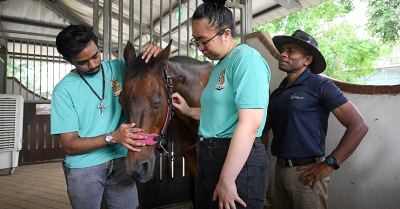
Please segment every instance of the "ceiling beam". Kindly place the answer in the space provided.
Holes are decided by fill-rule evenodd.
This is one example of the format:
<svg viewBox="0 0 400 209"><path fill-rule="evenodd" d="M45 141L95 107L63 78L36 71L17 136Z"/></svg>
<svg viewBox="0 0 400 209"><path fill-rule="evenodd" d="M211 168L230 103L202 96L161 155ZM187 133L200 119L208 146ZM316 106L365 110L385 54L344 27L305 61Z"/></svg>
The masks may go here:
<svg viewBox="0 0 400 209"><path fill-rule="evenodd" d="M64 10L60 5L53 1L49 0L37 0L46 6L49 9L58 15L66 20L71 24L78 25L84 25L89 26L88 24L80 19L77 18L71 14L67 11Z"/></svg>
<svg viewBox="0 0 400 209"><path fill-rule="evenodd" d="M26 25L31 25L41 27L57 29L61 29L60 30L68 26L68 25L57 24L40 21L32 20L29 19L16 17L8 16L0 14L0 19L4 22L9 22Z"/></svg>

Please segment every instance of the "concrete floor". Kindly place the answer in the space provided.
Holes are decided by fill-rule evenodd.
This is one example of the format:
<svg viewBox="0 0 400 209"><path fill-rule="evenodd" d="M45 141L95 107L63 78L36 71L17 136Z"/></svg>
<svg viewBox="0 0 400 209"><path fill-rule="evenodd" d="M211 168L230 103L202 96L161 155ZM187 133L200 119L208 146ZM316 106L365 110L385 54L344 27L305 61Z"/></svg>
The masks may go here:
<svg viewBox="0 0 400 209"><path fill-rule="evenodd" d="M14 174L10 175L9 172L10 169L0 169L0 209L17 209L21 208L32 209L71 209L66 189L66 184L61 166L61 162L52 162L50 163L45 163L19 166L15 169ZM192 209L191 203L184 203L166 207L162 209Z"/></svg>
<svg viewBox="0 0 400 209"><path fill-rule="evenodd" d="M18 209L22 208L27 209L71 209L67 193L65 180L61 165L61 162L51 162L49 163L45 163L19 166L15 169L13 175L9 175L10 169L0 169L0 209ZM193 209L191 201L190 202L162 207L156 209ZM270 203L265 205L264 209L269 209L273 207Z"/></svg>

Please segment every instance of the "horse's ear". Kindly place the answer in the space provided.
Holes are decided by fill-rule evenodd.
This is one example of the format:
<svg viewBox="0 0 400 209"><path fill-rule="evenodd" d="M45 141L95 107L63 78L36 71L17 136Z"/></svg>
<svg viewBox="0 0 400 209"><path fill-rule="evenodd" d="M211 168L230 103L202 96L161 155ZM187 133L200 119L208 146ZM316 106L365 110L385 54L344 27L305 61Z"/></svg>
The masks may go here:
<svg viewBox="0 0 400 209"><path fill-rule="evenodd" d="M133 62L136 58L136 54L135 49L133 45L130 41L127 41L127 44L124 50L124 57L126 65L129 66L128 64Z"/></svg>
<svg viewBox="0 0 400 209"><path fill-rule="evenodd" d="M167 47L162 50L157 56L157 58L159 61L160 62L166 63L168 62L171 50L172 39L171 39Z"/></svg>

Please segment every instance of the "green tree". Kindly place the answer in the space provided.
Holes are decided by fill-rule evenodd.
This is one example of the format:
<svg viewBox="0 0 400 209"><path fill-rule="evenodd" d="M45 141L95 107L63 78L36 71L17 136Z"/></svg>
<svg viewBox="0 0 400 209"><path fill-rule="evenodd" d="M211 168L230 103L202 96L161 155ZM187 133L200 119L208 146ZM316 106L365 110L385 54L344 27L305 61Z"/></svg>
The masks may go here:
<svg viewBox="0 0 400 209"><path fill-rule="evenodd" d="M39 85L46 85L40 82L40 80L46 76L45 72L40 69L45 69L46 67L45 63L36 62L16 61L10 60L7 64L7 76L10 77L15 77L18 81L19 79L20 83L29 89L33 91L38 93L43 90L45 90Z"/></svg>
<svg viewBox="0 0 400 209"><path fill-rule="evenodd" d="M327 62L327 68L324 72L324 74L336 79L348 82L356 82L357 78L361 78L376 71L373 66L374 61L378 60L381 56L390 52L385 46L379 43L379 40L363 35L365 30L360 26L347 23L349 22L337 23L336 19L343 17L355 8L351 0L331 0L310 8L294 13L270 23L258 27L254 29L255 31L262 30L269 32L270 34L274 34L283 32L288 35L293 34L298 28L312 35L319 43L321 53L323 54Z"/></svg>
<svg viewBox="0 0 400 209"><path fill-rule="evenodd" d="M382 52L380 49L381 45L371 38L362 38L359 36L360 26L354 26L345 22L337 26L333 24L326 30L321 31L324 35L320 37L319 41L321 54L322 52L327 62L327 67L324 73L326 75L336 79L348 82L356 82L357 78L363 77L366 75L376 72L372 62L378 59Z"/></svg>
<svg viewBox="0 0 400 209"><path fill-rule="evenodd" d="M368 9L366 14L368 21L367 26L367 30L370 32L371 36L378 38L383 44L397 44L398 41L400 41L400 36L399 32L400 26L400 0L362 0L368 2Z"/></svg>

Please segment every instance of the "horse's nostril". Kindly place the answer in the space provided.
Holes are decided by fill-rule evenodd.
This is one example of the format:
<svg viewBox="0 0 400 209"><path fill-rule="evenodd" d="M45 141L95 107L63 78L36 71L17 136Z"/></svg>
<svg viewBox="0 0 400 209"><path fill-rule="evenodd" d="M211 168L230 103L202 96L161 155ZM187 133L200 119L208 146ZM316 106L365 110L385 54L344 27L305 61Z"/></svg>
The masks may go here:
<svg viewBox="0 0 400 209"><path fill-rule="evenodd" d="M143 162L140 167L142 168L140 169L144 175L149 171L149 166L150 168L149 163L150 162L145 161L147 162Z"/></svg>

